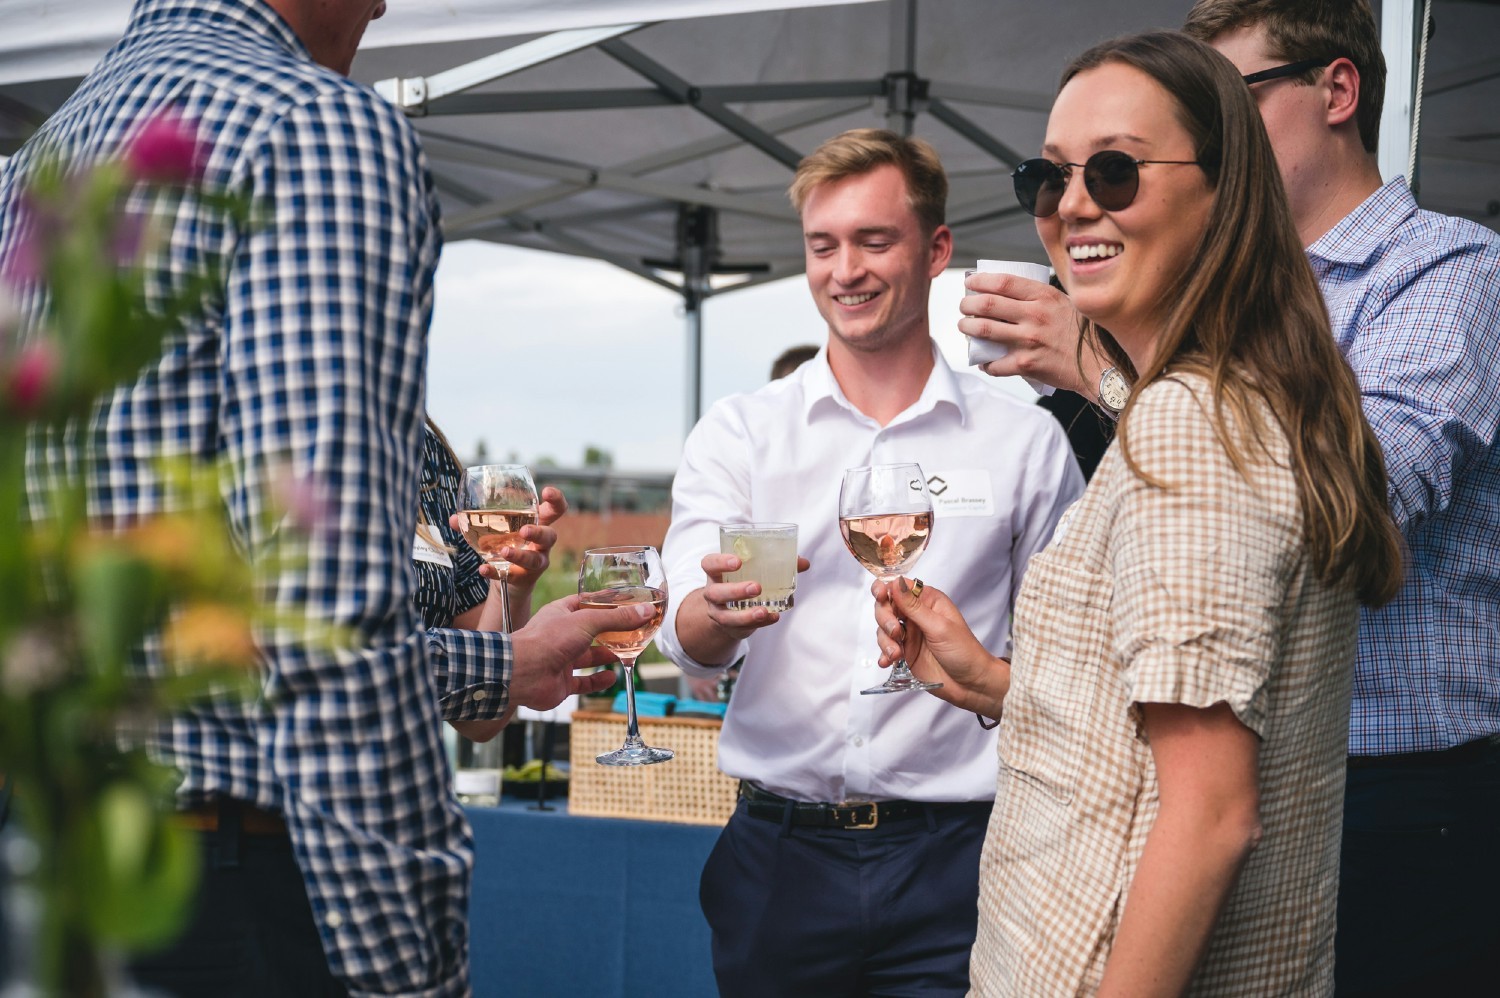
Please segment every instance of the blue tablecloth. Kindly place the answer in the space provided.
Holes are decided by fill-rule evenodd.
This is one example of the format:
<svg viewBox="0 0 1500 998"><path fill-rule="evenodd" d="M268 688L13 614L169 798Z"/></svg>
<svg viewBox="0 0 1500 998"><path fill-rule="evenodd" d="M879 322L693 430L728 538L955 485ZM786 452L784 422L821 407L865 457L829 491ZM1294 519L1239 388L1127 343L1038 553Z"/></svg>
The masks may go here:
<svg viewBox="0 0 1500 998"><path fill-rule="evenodd" d="M711 967L709 930L698 904L698 877L719 833L719 828L569 816L563 800L553 812L528 811L526 803L505 801L500 808L468 808L476 839L476 866L471 907L471 974L476 998L563 998L709 998L717 994Z"/></svg>

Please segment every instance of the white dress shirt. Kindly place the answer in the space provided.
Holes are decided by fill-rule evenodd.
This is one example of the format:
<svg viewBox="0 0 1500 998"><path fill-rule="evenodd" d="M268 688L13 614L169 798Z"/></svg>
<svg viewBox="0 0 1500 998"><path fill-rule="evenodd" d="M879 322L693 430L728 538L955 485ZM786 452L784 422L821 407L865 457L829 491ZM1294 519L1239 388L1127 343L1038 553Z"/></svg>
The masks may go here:
<svg viewBox="0 0 1500 998"><path fill-rule="evenodd" d="M848 553L838 529L838 497L844 468L916 461L927 476L936 506L931 541L912 574L950 594L988 650L1008 656L1012 602L1026 564L1048 541L1060 515L1082 492L1084 484L1063 429L1049 412L1009 396L987 379L951 369L934 347L934 368L919 399L884 427L854 408L837 386L824 351L790 375L751 394L731 396L716 403L689 435L673 488L673 519L663 547L671 598L658 644L690 676L714 675L722 668L692 661L676 639L678 600L707 584L701 558L719 550L718 524L746 520L798 523L800 551L812 564L798 579L795 604L776 624L757 630L730 659L746 655L720 739L720 766L726 773L791 798L810 801L881 800L967 801L993 799L997 773L995 732L982 729L973 715L925 693L860 695L889 676L879 666L870 574Z"/></svg>

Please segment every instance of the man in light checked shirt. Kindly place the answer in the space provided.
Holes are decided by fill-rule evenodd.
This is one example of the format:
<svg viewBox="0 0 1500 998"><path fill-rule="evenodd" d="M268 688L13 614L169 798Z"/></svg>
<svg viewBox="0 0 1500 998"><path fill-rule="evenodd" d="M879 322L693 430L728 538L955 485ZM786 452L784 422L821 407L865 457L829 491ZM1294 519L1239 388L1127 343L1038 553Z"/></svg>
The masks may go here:
<svg viewBox="0 0 1500 998"><path fill-rule="evenodd" d="M511 702L544 708L612 681L571 675L608 654L587 650L598 631L636 626L641 610L576 611L576 598L545 609L517 634L421 629L411 599L427 329L440 239L434 190L414 130L387 102L345 78L366 25L385 10L381 0L138 0L124 37L0 175L0 265L23 248L28 229L20 205L26 172L40 156L59 155L78 168L115 154L149 121L168 113L198 130L208 185L246 198L255 221L243 228L186 198L171 210L169 248L148 276L157 291L178 292L212 260L225 260L225 283L206 296L202 316L166 342L164 356L105 402L90 429L95 451L87 471L91 514L121 529L163 510L153 473L161 456L190 456L229 465L222 500L246 552L264 551L274 539L262 516L267 468L282 461L326 492L330 512L299 567L271 579L274 609L358 635L360 647L330 655L267 637L263 703L250 706L214 704L175 717L156 747L181 771L181 820L202 832L204 876L192 925L174 949L136 964L137 980L171 994L196 996L459 995L468 993L467 902L473 858L470 831L452 794L439 731L441 721L498 717ZM20 302L33 320L43 307L43 290L28 289ZM30 475L34 487L56 456L38 455Z"/></svg>

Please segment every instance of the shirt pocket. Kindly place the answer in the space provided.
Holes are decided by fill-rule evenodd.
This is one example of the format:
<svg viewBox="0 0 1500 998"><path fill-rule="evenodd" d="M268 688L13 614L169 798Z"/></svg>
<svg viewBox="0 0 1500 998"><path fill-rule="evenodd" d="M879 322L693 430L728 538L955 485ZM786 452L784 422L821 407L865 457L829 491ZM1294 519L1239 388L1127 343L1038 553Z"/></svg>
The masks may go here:
<svg viewBox="0 0 1500 998"><path fill-rule="evenodd" d="M1000 764L1060 803L1072 802L1093 726L1094 706L1108 646L1108 611L1113 586L1107 577L1066 564L1054 549L1033 559L1017 601L1014 624L1016 653L999 744Z"/></svg>

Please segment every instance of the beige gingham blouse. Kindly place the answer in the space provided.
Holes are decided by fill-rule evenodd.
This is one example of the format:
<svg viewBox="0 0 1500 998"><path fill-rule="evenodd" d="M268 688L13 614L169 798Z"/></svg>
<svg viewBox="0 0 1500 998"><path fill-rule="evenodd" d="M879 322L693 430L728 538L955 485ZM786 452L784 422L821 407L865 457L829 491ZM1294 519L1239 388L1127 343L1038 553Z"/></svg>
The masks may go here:
<svg viewBox="0 0 1500 998"><path fill-rule="evenodd" d="M1257 454L1248 483L1231 465L1207 415L1212 405L1205 378L1174 374L1142 390L1129 416L1130 451L1142 468L1171 488L1156 488L1132 473L1116 443L1048 548L1032 560L1015 606L1013 682L1003 709L998 790L982 859L978 933L970 965L974 994L1031 998L1091 994L1098 988L1139 859L1158 808L1158 789L1151 751L1138 730L1139 703L1162 702L1208 707L1223 700L1259 738L1261 843L1248 860L1215 928L1190 993L1221 997L1331 994L1339 846L1357 609L1352 592L1323 587L1305 559L1298 499L1285 459L1287 441L1268 419L1276 464Z"/></svg>

